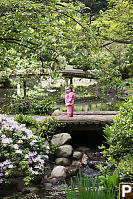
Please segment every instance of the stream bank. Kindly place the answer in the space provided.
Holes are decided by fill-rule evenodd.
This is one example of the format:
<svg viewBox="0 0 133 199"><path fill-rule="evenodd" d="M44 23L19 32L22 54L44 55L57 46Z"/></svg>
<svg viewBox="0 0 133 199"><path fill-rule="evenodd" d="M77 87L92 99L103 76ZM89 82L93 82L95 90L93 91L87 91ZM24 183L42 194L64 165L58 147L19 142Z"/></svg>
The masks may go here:
<svg viewBox="0 0 133 199"><path fill-rule="evenodd" d="M53 139L53 143L58 142L59 148L62 148L68 146L72 146L72 153L69 149L67 154L67 152L58 151L56 155L55 154L55 159L52 163L48 165L48 169L41 180L39 179L34 180L28 187L25 187L22 181L22 178L20 177L12 179L12 184L4 186L0 186L0 198L3 199L15 199L13 198L33 199L37 197L43 199L66 199L65 192L65 181L70 186L70 178L72 178L75 182L78 171L80 166L81 173L83 178L87 178L90 180L93 174L94 177L98 175L99 171L97 168L97 165L104 161L104 160L99 151L98 146L104 141L103 136L100 131L99 134L93 132L93 138L92 134L88 134L83 132L78 133L70 132L70 134L66 133L58 134L57 133ZM66 176L60 175L56 176L52 176L53 169L59 167L65 169ZM67 164L62 161L57 163L57 159L62 159L66 160L67 159L71 160ZM86 134L85 139L80 139ZM64 134L67 134L68 138L64 137ZM63 137L62 142L61 137Z"/></svg>

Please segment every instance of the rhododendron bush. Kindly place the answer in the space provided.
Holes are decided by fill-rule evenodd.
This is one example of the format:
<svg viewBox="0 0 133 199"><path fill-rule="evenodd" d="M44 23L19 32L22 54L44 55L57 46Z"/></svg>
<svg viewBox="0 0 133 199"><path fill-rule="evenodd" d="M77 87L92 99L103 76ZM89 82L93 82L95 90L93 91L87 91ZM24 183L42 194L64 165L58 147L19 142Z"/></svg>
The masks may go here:
<svg viewBox="0 0 133 199"><path fill-rule="evenodd" d="M5 117L0 119L0 151L0 184L5 183L9 183L10 181L9 179L13 177L17 174L18 174L24 177L25 184L27 184L33 179L37 176L43 175L46 167L46 163L48 162L50 149L49 146L44 144L45 143L45 139L38 136L31 130L26 128L24 124L19 124L12 118L5 118Z"/></svg>

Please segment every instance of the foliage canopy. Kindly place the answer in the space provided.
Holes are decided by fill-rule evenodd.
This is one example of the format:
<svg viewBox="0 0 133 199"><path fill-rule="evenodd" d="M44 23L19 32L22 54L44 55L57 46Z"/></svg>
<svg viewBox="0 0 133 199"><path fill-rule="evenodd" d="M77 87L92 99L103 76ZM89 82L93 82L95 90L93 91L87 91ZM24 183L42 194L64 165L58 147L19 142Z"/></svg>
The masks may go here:
<svg viewBox="0 0 133 199"><path fill-rule="evenodd" d="M132 14L133 10L130 1L110 1L110 6L106 12L101 12L98 18L93 17L90 24L90 12L85 12L86 6L77 0L76 3L69 1L69 3L62 2L58 0L50 1L42 0L44 1L28 0L2 0L0 3L0 47L1 69L20 67L26 68L30 66L35 67L49 68L55 71L60 68L61 57L65 57L68 64L73 64L77 67L87 70L96 68L95 64L97 63L99 67L102 66L96 62L98 62L98 56L93 56L102 48L114 42L126 44L130 44L133 42L131 33L132 25Z"/></svg>

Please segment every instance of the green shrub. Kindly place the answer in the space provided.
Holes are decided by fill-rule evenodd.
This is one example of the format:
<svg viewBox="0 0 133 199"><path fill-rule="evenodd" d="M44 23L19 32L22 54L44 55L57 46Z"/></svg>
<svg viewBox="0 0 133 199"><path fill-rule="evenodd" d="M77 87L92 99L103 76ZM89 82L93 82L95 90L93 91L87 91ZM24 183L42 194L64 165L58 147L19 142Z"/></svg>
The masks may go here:
<svg viewBox="0 0 133 199"><path fill-rule="evenodd" d="M54 117L50 117L50 115L48 119L43 121L43 122L38 123L37 128L39 133L39 137L40 136L44 138L47 138L47 140L51 140L52 136L54 135L57 130L57 128L59 133L59 128L64 127L65 125L59 121L57 121Z"/></svg>
<svg viewBox="0 0 133 199"><path fill-rule="evenodd" d="M52 113L55 109L52 107L55 105L55 101L51 98L45 98L45 99L40 101L38 100L34 100L32 104L32 112L37 115L48 115L46 114L50 115L52 114Z"/></svg>
<svg viewBox="0 0 133 199"><path fill-rule="evenodd" d="M103 154L106 159L107 164L108 165L103 167L101 164L100 169L104 174L106 174L111 171L114 170L120 174L120 180L124 182L132 182L133 180L133 129L133 96L129 97L125 103L124 101L120 107L118 114L111 125L107 125L104 131L106 138L108 146L103 145L99 148L103 150Z"/></svg>
<svg viewBox="0 0 133 199"><path fill-rule="evenodd" d="M10 87L11 86L11 82L9 78L10 77L2 76L4 77L0 77L0 87L5 87L3 88Z"/></svg>
<svg viewBox="0 0 133 199"><path fill-rule="evenodd" d="M23 124L27 125L26 126L26 127L30 126L35 125L36 122L35 119L34 119L30 116L25 116L21 114L17 115L15 119L18 123Z"/></svg>
<svg viewBox="0 0 133 199"><path fill-rule="evenodd" d="M69 199L115 199L116 197L115 192L114 194L113 190L107 190L105 191L104 189L100 188L100 185L98 181L93 179L93 177L92 175L91 181L92 185L91 186L87 178L83 180L81 176L81 172L79 170L79 175L77 176L76 185L75 187L73 180L71 179L70 189L67 185L66 192L66 198ZM78 187L77 188L77 189L74 188Z"/></svg>
<svg viewBox="0 0 133 199"><path fill-rule="evenodd" d="M109 191L115 193L117 195L118 195L119 187L120 180L119 173L115 171L112 173L108 173L104 176L105 175L98 176L99 181L100 179L100 184L104 189L105 191Z"/></svg>

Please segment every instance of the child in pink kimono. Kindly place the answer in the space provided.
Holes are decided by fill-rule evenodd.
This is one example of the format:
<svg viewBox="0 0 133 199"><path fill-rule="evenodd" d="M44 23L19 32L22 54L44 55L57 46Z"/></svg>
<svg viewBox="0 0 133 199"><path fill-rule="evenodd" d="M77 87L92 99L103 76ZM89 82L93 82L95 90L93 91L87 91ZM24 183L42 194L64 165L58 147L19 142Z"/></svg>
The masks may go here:
<svg viewBox="0 0 133 199"><path fill-rule="evenodd" d="M73 112L74 104L74 100L76 96L76 93L74 93L71 91L71 87L69 86L67 86L65 90L66 92L65 98L65 102L67 107L67 117L73 117Z"/></svg>

